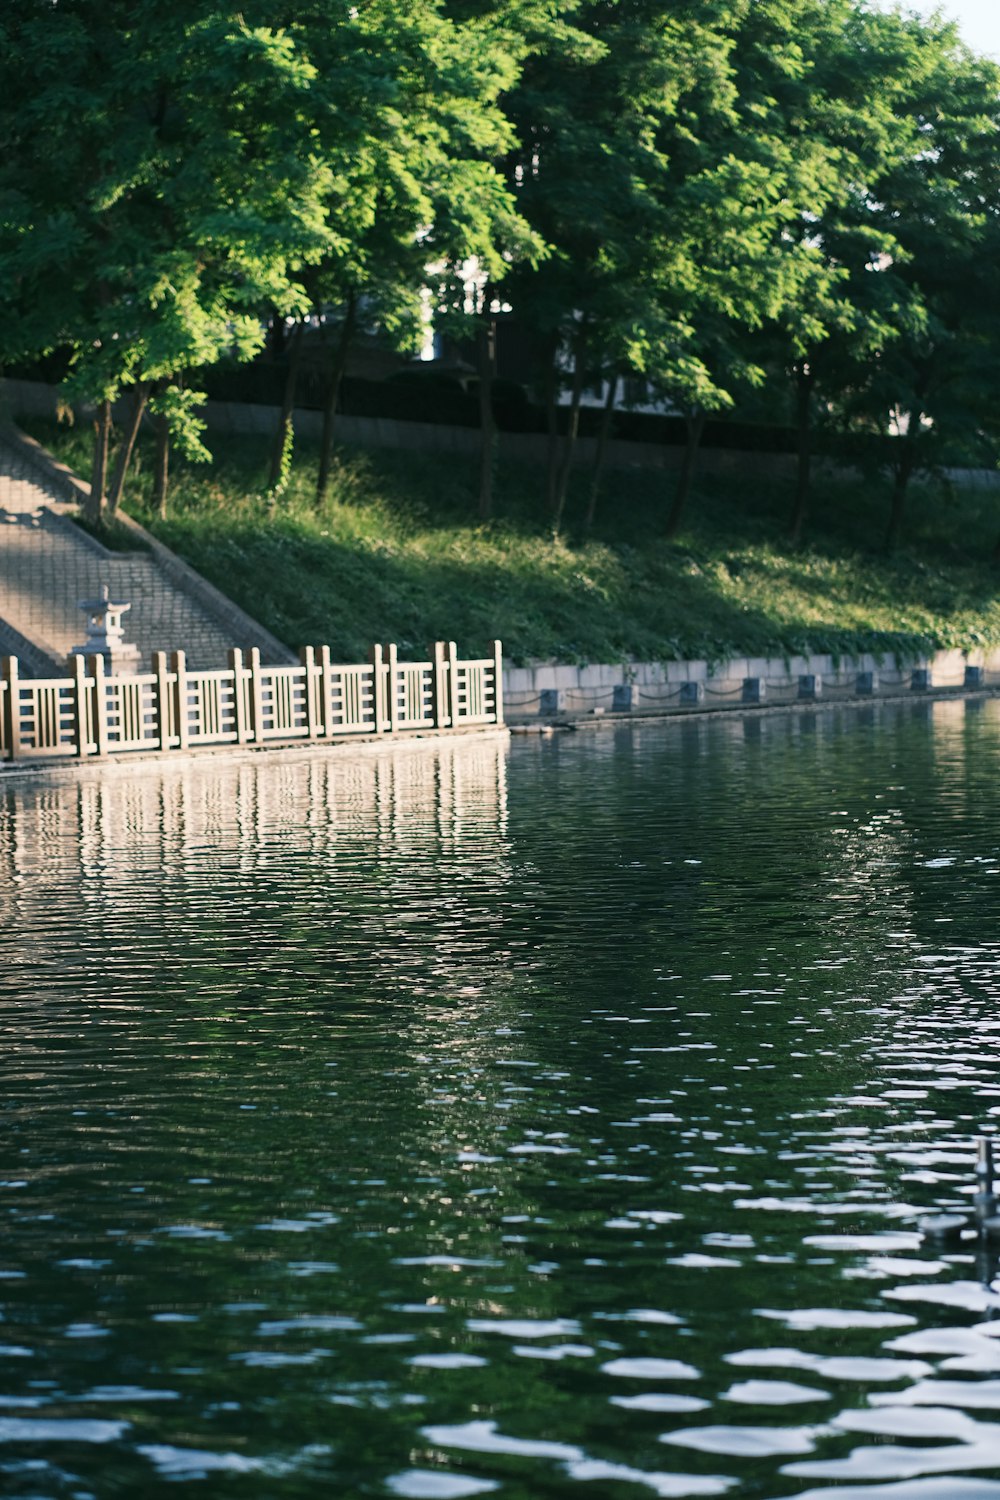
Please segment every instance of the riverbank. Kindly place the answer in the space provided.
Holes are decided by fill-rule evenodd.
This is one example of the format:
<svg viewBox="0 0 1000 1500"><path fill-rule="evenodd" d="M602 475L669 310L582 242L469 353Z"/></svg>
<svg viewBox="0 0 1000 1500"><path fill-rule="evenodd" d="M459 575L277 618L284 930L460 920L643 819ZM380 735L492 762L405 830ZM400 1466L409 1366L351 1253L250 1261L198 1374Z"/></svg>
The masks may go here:
<svg viewBox="0 0 1000 1500"><path fill-rule="evenodd" d="M168 518L152 514L152 450L142 445L126 501L129 512L290 646L323 639L345 660L361 659L372 640L396 640L402 651L452 636L476 654L499 635L508 661L599 662L705 660L803 655L913 657L944 649L974 651L1000 645L1000 575L991 563L998 522L995 490L926 484L913 489L904 547L890 559L879 552L888 483L827 477L817 483L806 546L791 550L782 536L791 500L789 481L705 476L695 489L686 526L674 544L660 539L672 479L648 469L607 475L592 539L579 539L590 475L576 474L563 539L553 541L544 522L539 471L505 464L497 475L497 518L484 525L474 520L474 462L412 453L341 450L330 500L320 513L312 503L315 455L302 443L287 491L275 500L263 494L268 445L261 438L214 438L212 466L175 465ZM90 430L31 420L24 428L83 476L89 474Z"/></svg>

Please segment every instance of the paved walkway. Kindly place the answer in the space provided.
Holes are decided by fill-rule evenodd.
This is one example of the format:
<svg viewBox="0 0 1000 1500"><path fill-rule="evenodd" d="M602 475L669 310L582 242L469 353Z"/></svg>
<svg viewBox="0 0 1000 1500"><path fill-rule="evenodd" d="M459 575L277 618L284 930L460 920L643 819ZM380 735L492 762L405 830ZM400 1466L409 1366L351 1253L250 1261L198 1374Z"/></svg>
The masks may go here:
<svg viewBox="0 0 1000 1500"><path fill-rule="evenodd" d="M0 655L17 654L27 675L62 674L67 653L85 638L85 622L78 601L99 597L101 586L107 584L113 598L132 602L123 620L127 639L138 646L146 665L153 650L184 649L193 669L224 667L228 647L247 644L236 636L232 619L220 619L168 576L149 552L111 553L76 526L69 517L76 508L61 499L56 485L19 450L0 439Z"/></svg>

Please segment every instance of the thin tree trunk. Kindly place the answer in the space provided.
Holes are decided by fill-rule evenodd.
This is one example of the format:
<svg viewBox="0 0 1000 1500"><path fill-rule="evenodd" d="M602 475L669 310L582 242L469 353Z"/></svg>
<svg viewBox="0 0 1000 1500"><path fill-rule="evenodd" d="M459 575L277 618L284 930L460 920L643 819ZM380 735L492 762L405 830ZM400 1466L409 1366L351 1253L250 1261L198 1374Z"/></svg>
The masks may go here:
<svg viewBox="0 0 1000 1500"><path fill-rule="evenodd" d="M556 331L552 334L546 371L545 388L546 422L548 435L546 465L546 510L551 514L555 508L558 477L558 465L559 449L558 438L559 416L558 396L559 386L558 357L560 342L559 333Z"/></svg>
<svg viewBox="0 0 1000 1500"><path fill-rule="evenodd" d="M585 369L584 353L585 343L584 330L582 324L574 341L574 363L570 413L563 445L562 461L559 467L558 479L552 518L553 533L558 535L561 526L579 426L579 417Z"/></svg>
<svg viewBox="0 0 1000 1500"><path fill-rule="evenodd" d="M116 459L107 499L107 517L112 518L117 514L124 488L124 483L150 390L150 382L140 382L135 386L132 406Z"/></svg>
<svg viewBox="0 0 1000 1500"><path fill-rule="evenodd" d="M595 519L607 443L609 436L616 398L618 379L616 374L612 372L609 379L609 387L605 400L597 442L587 509L583 529L584 536L589 536Z"/></svg>
<svg viewBox="0 0 1000 1500"><path fill-rule="evenodd" d="M812 393L815 380L814 374L805 361L798 361L795 368L796 385L797 439L797 456L796 485L788 540L794 545L799 545L806 516L806 509L811 477L811 433Z"/></svg>
<svg viewBox="0 0 1000 1500"><path fill-rule="evenodd" d="M165 518L167 514L167 506L169 482L169 462L170 444L169 425L165 416L160 415L155 418L156 450L154 477L154 501L159 518Z"/></svg>
<svg viewBox="0 0 1000 1500"><path fill-rule="evenodd" d="M324 503L328 492L334 443L335 424L339 401L339 396L349 350L356 324L356 294L352 291L348 296L344 319L341 328L324 409L316 498L317 508Z"/></svg>
<svg viewBox="0 0 1000 1500"><path fill-rule="evenodd" d="M885 551L894 552L900 537L908 484L916 466L916 435L919 430L920 413L911 413L907 432L901 440L902 446L895 469L894 481L890 504L890 514L885 539Z"/></svg>
<svg viewBox="0 0 1000 1500"><path fill-rule="evenodd" d="M105 400L99 405L97 418L94 424L94 446L90 498L86 511L87 519L93 524L99 526L102 522L106 498L107 467L111 425L111 400Z"/></svg>
<svg viewBox="0 0 1000 1500"><path fill-rule="evenodd" d="M286 327L284 315L274 310L268 324L267 342L268 350L272 358L278 358L284 353L286 340Z"/></svg>
<svg viewBox="0 0 1000 1500"><path fill-rule="evenodd" d="M479 477L478 516L482 522L490 518L493 506L493 483L496 440L496 426L493 408L493 383L496 371L496 321L488 315L491 293L488 286L484 292L484 305L486 312L477 334L479 377L480 452Z"/></svg>
<svg viewBox="0 0 1000 1500"><path fill-rule="evenodd" d="M268 491L276 491L281 481L285 464L286 452L291 435L292 423L303 342L305 324L301 319L296 324L290 343L289 359L279 422L272 449L267 486Z"/></svg>
<svg viewBox="0 0 1000 1500"><path fill-rule="evenodd" d="M689 496L696 465L697 455L707 416L703 410L697 408L686 417L687 441L673 500L666 524L664 535L669 540L674 538L678 532Z"/></svg>

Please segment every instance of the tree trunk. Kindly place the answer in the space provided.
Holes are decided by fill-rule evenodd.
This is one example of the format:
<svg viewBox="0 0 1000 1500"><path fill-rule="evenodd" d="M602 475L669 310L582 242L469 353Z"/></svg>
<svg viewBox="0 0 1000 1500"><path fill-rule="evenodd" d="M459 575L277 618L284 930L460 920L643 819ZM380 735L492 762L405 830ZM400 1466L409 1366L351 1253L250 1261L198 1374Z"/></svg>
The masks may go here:
<svg viewBox="0 0 1000 1500"><path fill-rule="evenodd" d="M570 413L563 445L562 459L559 468L552 518L553 535L558 535L560 531L579 426L580 409L585 369L584 353L585 347L585 334L582 324L574 341L574 363Z"/></svg>
<svg viewBox="0 0 1000 1500"><path fill-rule="evenodd" d="M124 488L124 483L150 390L150 382L140 382L135 386L132 406L116 459L107 499L107 517L112 518L117 514Z"/></svg>
<svg viewBox="0 0 1000 1500"><path fill-rule="evenodd" d="M91 524L99 526L102 522L106 498L107 466L111 424L111 401L105 400L99 405L97 418L94 424L94 444L90 499L86 509L86 515Z"/></svg>
<svg viewBox="0 0 1000 1500"><path fill-rule="evenodd" d="M276 492L280 486L285 468L286 454L291 436L292 422L301 357L305 324L300 320L296 324L290 344L289 358L280 416L272 450L267 486L268 491Z"/></svg>
<svg viewBox="0 0 1000 1500"><path fill-rule="evenodd" d="M356 294L352 291L348 296L344 319L341 327L324 410L316 494L316 507L323 505L328 492L334 443L335 424L339 400L339 395L349 350L356 324Z"/></svg>
<svg viewBox="0 0 1000 1500"><path fill-rule="evenodd" d="M605 400L598 437L587 509L584 522L583 533L585 537L589 536L594 522L607 444L615 405L618 381L617 376L613 371L609 378L609 389Z"/></svg>
<svg viewBox="0 0 1000 1500"><path fill-rule="evenodd" d="M484 292L485 316L478 331L480 446L478 517L482 521L488 520L492 514L493 500L493 483L496 441L496 426L493 409L493 385L496 369L496 322L489 314L491 293L488 286Z"/></svg>
<svg viewBox="0 0 1000 1500"><path fill-rule="evenodd" d="M910 417L906 434L900 439L902 446L895 468L894 481L890 504L889 520L885 538L885 550L890 553L894 551L898 543L901 532L907 487L916 466L917 448L917 436L919 432L921 413L913 412Z"/></svg>
<svg viewBox="0 0 1000 1500"><path fill-rule="evenodd" d="M811 430L812 394L815 376L805 361L798 361L795 367L796 391L797 468L796 473L796 485L789 534L790 543L797 546L800 542L806 515L806 508L811 476Z"/></svg>
<svg viewBox="0 0 1000 1500"><path fill-rule="evenodd" d="M286 327L284 315L274 310L268 322L267 341L268 352L272 358L280 358L285 349L286 339Z"/></svg>
<svg viewBox="0 0 1000 1500"><path fill-rule="evenodd" d="M170 444L169 425L165 416L160 415L155 418L156 448L154 479L154 501L157 513L161 519L166 518L169 480L169 460Z"/></svg>
<svg viewBox="0 0 1000 1500"><path fill-rule="evenodd" d="M546 510L551 514L555 507L558 478L558 467L559 447L558 441L559 415L558 399L559 385L558 356L560 344L559 332L555 330L551 337L546 370L545 390L546 423L548 436L546 462Z"/></svg>
<svg viewBox="0 0 1000 1500"><path fill-rule="evenodd" d="M667 521L664 536L669 540L673 539L679 530L684 511L688 500L696 464L697 455L707 416L703 410L697 408L686 417L687 439L683 460L679 473L673 501Z"/></svg>

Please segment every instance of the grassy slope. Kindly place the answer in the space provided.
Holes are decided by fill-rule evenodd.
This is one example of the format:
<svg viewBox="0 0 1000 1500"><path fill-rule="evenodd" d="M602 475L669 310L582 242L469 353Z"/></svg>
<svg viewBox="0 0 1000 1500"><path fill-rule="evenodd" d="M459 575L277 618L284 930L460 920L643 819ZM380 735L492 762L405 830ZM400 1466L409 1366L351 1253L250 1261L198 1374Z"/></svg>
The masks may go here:
<svg viewBox="0 0 1000 1500"><path fill-rule="evenodd" d="M596 537L581 546L572 541L574 518L582 512L588 476L582 474L568 508L568 540L554 544L541 521L540 474L507 465L498 478L498 519L485 527L474 522L474 463L450 456L341 450L332 499L320 515L311 505L316 455L302 444L290 489L272 505L262 496L267 444L250 438L216 441L214 466L175 469L169 520L160 522L148 512L151 452L144 448L126 500L127 509L288 644L328 642L341 659L360 659L373 640L396 641L402 650L423 649L434 638L455 638L463 650L481 652L496 634L510 660L545 658L589 662L850 650L911 651L925 647L1000 644L1000 573L988 563L1000 522L997 491L914 487L905 548L890 560L877 552L887 501L884 488L846 480L817 484L807 546L791 552L781 538L790 499L788 482L704 478L693 499L687 528L673 546L658 539L672 478L652 471L616 471L606 476ZM85 477L89 474L90 432L29 421L25 427Z"/></svg>

